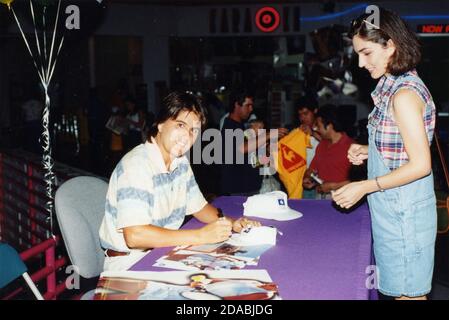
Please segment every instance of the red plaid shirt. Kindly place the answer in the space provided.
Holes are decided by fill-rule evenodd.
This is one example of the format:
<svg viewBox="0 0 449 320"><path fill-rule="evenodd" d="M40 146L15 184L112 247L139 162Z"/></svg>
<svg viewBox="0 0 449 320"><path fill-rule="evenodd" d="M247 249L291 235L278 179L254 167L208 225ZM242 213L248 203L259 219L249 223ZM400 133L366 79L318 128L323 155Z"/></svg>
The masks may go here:
<svg viewBox="0 0 449 320"><path fill-rule="evenodd" d="M369 116L369 123L374 129L374 139L376 147L381 154L385 163L391 170L395 170L408 161L408 156L405 150L404 144L398 128L391 114L391 108L388 107L394 94L400 89L409 89L415 91L425 104L425 111L423 115L423 119L428 139L430 145L432 141L434 131L436 114L435 104L429 91L423 82L419 77L415 69L399 76L383 76L378 83L375 89L371 94L375 107Z"/></svg>

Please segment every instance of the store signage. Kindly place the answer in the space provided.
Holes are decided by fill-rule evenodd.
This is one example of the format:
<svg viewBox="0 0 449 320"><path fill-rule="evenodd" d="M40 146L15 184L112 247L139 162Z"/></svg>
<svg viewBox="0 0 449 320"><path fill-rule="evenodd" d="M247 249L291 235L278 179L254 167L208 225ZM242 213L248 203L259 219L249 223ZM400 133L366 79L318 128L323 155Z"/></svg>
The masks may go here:
<svg viewBox="0 0 449 320"><path fill-rule="evenodd" d="M278 6L274 7L268 6L259 7L211 8L209 11L209 32L213 34L227 34L232 33L236 34L243 33L255 34L268 33L281 33L300 32L301 11L299 6Z"/></svg>
<svg viewBox="0 0 449 320"><path fill-rule="evenodd" d="M423 25L419 25L418 28L418 33L437 34L449 34L449 24L425 24Z"/></svg>
<svg viewBox="0 0 449 320"><path fill-rule="evenodd" d="M276 30L280 23L280 17L279 13L275 8L271 7L264 7L260 9L259 9L256 14L255 21L257 28L261 31L266 33L275 31Z"/></svg>

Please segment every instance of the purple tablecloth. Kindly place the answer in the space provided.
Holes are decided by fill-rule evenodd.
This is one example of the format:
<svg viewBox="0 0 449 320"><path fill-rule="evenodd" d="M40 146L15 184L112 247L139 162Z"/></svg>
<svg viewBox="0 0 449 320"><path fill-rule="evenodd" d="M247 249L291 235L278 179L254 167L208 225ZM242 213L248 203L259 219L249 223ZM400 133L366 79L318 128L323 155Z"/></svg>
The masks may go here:
<svg viewBox="0 0 449 320"><path fill-rule="evenodd" d="M282 222L271 220L257 219L265 225L274 225L284 234L277 236L277 244L262 255L258 265L246 269L266 269L274 282L278 284L280 296L284 299L368 299L373 297L373 293L366 287L366 281L371 273L366 268L372 264L372 243L369 211L367 205L363 205L348 214L343 214L334 209L330 201L324 200L289 200L290 207L303 213L303 217L295 220ZM244 197L220 197L215 200L213 204L218 207L222 208L224 213L232 217L242 216ZM158 258L173 248L164 248L151 251L130 269L134 271L166 271L170 270L151 266ZM196 228L202 225L196 219L192 219L183 228Z"/></svg>

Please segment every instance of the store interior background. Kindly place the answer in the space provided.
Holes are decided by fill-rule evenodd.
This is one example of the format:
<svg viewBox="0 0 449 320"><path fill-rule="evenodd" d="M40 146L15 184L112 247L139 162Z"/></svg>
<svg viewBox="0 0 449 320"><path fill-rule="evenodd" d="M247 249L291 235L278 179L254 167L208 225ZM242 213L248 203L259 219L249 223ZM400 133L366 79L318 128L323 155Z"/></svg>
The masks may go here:
<svg viewBox="0 0 449 320"><path fill-rule="evenodd" d="M55 160L105 177L109 176L115 164L108 155L109 141L106 136L96 147L89 146L85 107L90 87L97 87L101 98L107 106L119 83L125 82L141 107L156 114L163 98L171 89L187 90L202 94L209 103L209 127L218 127L218 119L223 114L229 92L233 88L244 86L253 90L256 99L255 114L259 117L265 119L270 127L293 126L297 122L294 102L307 91L320 91L325 83L323 76L343 79L345 71L349 71L358 90L352 95L337 94L323 95L319 104L330 102L339 105L347 116L348 127L361 143L366 137L364 131L366 118L372 107L370 95L376 84L365 71L358 69L356 55L348 56L348 45L342 37L351 20L363 11L353 9L361 5L360 1L227 1L186 1L104 0L100 6L95 0L72 1L80 7L81 19L81 30L63 31L67 38L59 59L51 92L52 96L52 109L53 155ZM0 7L0 149L21 148L25 136L20 109L28 92L39 86L36 72L16 26L5 6ZM438 108L438 131L446 159L449 159L449 35L420 35L424 58L417 70L430 89ZM449 24L449 1L390 1L371 3L396 11L403 16L414 17L407 20L413 30L418 31L421 24ZM436 271L437 282L449 287L449 241L447 236L438 236ZM256 26L254 16L262 7L274 7L280 14L280 26L272 32L262 32ZM214 193L216 175L208 175L209 166L197 165L193 167L204 193ZM33 31L26 1L16 0L18 13L27 34L31 35ZM437 187L447 192L438 155L435 151L433 159ZM215 103L217 97L222 103Z"/></svg>

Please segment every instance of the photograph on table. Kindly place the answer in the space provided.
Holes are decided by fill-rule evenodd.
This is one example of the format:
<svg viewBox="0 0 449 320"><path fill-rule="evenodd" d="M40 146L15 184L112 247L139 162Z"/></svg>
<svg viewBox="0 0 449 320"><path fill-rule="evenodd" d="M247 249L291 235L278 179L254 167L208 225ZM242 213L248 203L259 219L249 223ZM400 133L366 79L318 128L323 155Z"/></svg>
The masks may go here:
<svg viewBox="0 0 449 320"><path fill-rule="evenodd" d="M227 242L215 244L210 244L194 246L187 246L181 250L193 252L198 252L217 255L221 256L223 255L232 256L239 259L244 260L249 262L254 260L258 260L260 256L270 248L273 246L266 244L245 246L232 244L227 241Z"/></svg>
<svg viewBox="0 0 449 320"><path fill-rule="evenodd" d="M157 261L154 266L165 268L180 270L233 270L245 268L246 262L231 256L223 255L219 256L203 253L196 253L185 251L179 251L164 256Z"/></svg>
<svg viewBox="0 0 449 320"><path fill-rule="evenodd" d="M241 269L248 265L257 265L261 255L273 246L268 244L252 245L235 245L235 242L228 241L216 244L197 245L187 246L181 246L174 249L167 254L158 259L153 266L181 270L230 270Z"/></svg>
<svg viewBox="0 0 449 320"><path fill-rule="evenodd" d="M202 273L181 271L163 272L134 272L130 271L114 272L102 272L94 297L95 300L281 300L278 290L278 286L274 283L266 270L202 272Z"/></svg>

